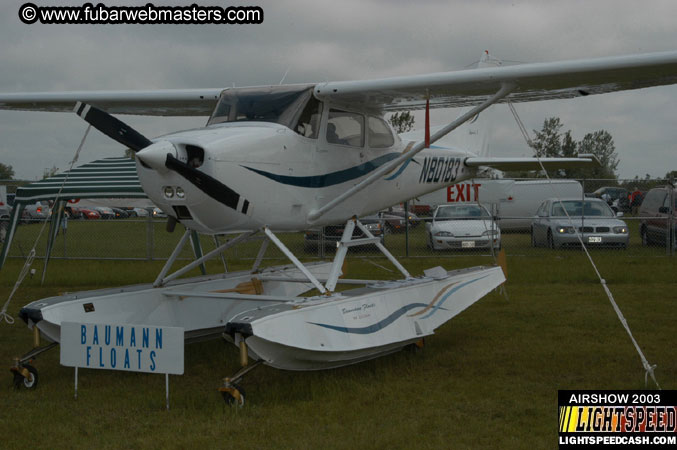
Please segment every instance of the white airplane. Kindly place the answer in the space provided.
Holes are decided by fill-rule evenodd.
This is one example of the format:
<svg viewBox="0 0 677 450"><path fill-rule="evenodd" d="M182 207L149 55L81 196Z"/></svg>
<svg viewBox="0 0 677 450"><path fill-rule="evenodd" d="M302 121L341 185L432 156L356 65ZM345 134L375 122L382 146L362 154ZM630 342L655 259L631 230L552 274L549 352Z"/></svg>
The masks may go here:
<svg viewBox="0 0 677 450"><path fill-rule="evenodd" d="M242 233L219 248L168 276L168 271L188 238L188 230L153 285L41 299L22 308L21 316L33 328L58 343L60 322L137 323L184 327L187 338L223 334L241 348L243 370L225 380L222 392L229 401L245 401L237 384L248 370L261 363L284 369L303 370L337 367L386 354L415 343L505 281L501 268L476 268L451 272L436 267L417 279L410 275L357 218L475 176L479 168L490 167L505 170L541 169L592 163L594 158L503 158L478 155L461 148L432 148L433 144L495 103L560 99L677 83L677 52L658 53L505 67L485 53L477 69L372 80L242 88L142 91L112 91L0 94L0 109L40 111L74 111L94 127L136 152L137 171L146 194L167 214L171 221L205 234ZM275 232L304 230L345 221L345 230L332 263L302 264L276 236ZM426 120L426 139L418 142L401 140L382 117L388 112L427 108L462 107L470 107L454 121L431 134ZM395 283L340 279L342 265L349 246L376 244L405 277ZM213 277L175 281L178 277L231 246L254 237L261 232L264 241L252 270ZM109 114L176 116L212 114L205 127L148 139ZM294 265L258 270L269 241L281 249ZM16 379L28 387L37 374L25 355L15 366ZM361 284L367 287L340 292L335 290L338 283ZM318 295L299 297L315 287ZM357 227L365 237L352 237ZM247 366L249 357L258 362Z"/></svg>

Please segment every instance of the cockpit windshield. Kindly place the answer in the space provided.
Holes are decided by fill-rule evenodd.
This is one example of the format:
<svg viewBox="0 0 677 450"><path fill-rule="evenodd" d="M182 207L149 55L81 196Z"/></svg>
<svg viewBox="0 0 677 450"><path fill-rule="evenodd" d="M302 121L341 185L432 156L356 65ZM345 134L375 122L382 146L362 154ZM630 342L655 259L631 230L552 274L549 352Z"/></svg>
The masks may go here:
<svg viewBox="0 0 677 450"><path fill-rule="evenodd" d="M295 124L304 107L312 96L312 85L302 86L276 86L226 90L221 93L219 100L207 125L228 122L243 122L250 121L273 122L292 128Z"/></svg>

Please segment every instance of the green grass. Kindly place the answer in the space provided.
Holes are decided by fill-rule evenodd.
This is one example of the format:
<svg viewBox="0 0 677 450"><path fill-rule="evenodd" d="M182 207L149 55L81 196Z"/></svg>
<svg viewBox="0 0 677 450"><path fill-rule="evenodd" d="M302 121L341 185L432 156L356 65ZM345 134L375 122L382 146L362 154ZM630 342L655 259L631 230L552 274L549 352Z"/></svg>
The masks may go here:
<svg viewBox="0 0 677 450"><path fill-rule="evenodd" d="M186 346L185 375L170 377L171 411L164 411L164 376L89 370L80 370L79 400L73 400L73 369L59 366L57 349L43 355L34 363L40 372L40 385L35 391L13 390L9 371L0 385L0 430L3 448L31 445L40 448L191 448L195 447L276 448L554 448L557 441L557 389L642 389L645 375L636 353L582 252L535 249L527 256L509 256L508 299L494 292L439 329L420 353L401 352L354 366L330 371L294 373L261 366L246 377L247 405L242 409L226 407L216 390L222 378L238 370L237 349L215 341ZM677 259L645 256L629 251L595 251L593 255L649 361L658 364L656 376L664 389L677 389L677 348L674 344L675 300ZM9 308L14 316L26 302L61 292L152 281L161 266L161 261L55 261L51 262L47 284L40 286L38 277L27 279ZM0 358L9 368L13 357L31 349L32 335L19 320L12 326L0 324ZM454 258L408 258L402 262L414 275L437 264L449 269L491 263L491 258L457 253ZM349 261L347 277L383 278L396 276L360 258ZM5 301L22 263L13 258L0 273L0 300ZM251 260L231 260L231 269L248 267ZM211 270L219 270L219 261L208 264ZM379 264L387 266L383 258L372 258Z"/></svg>
<svg viewBox="0 0 677 450"><path fill-rule="evenodd" d="M142 218L135 219L95 221L69 220L67 235L59 234L55 241L52 255L56 258L94 258L101 257L112 258L157 259L168 258L184 231L179 225L174 233L165 233L165 223L161 220L150 222ZM433 252L427 248L424 224L410 229L408 244L404 233L386 234L384 243L395 256L456 258L476 254L489 254L488 250L464 251L445 251ZM548 249L531 247L530 233L503 233L502 245L509 255L549 256L553 253ZM626 250L620 251L623 256L666 256L665 246L643 247L640 240L638 219L626 218L630 233L630 247ZM10 257L25 257L33 245L42 225L37 223L19 226L10 253ZM318 251L306 252L303 233L280 233L279 237L292 251L308 258L320 256ZM228 259L255 259L261 241L253 241L228 250L226 254ZM380 255L374 248L355 248L351 253L366 256ZM201 244L205 252L215 248L213 237L201 236ZM36 248L38 256L44 255L47 240L45 231ZM283 258L283 254L275 246L270 246L266 257ZM180 254L181 259L192 258L191 246L186 246ZM325 254L332 255L334 250L328 247ZM604 254L609 250L601 249L594 251Z"/></svg>

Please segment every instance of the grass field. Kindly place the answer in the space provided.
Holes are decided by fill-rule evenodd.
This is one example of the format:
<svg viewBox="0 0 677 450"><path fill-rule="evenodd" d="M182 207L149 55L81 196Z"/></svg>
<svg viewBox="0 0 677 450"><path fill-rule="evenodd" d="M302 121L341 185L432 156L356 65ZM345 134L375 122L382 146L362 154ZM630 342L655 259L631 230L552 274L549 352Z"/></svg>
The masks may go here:
<svg viewBox="0 0 677 450"><path fill-rule="evenodd" d="M26 445L41 448L316 448L554 448L557 444L557 389L640 389L645 386L641 362L582 252L536 249L527 256L509 256L508 299L494 292L439 329L421 353L402 352L354 366L330 371L297 373L259 367L244 380L248 403L242 409L227 407L216 390L222 378L238 370L237 349L218 341L195 344L186 347L185 375L170 377L171 411L164 410L164 376L81 369L78 400L73 400L73 369L59 366L57 349L36 360L41 383L35 391L13 389L9 370L0 384L0 447L15 448ZM676 258L617 251L595 251L594 256L649 362L658 365L656 376L664 389L677 389L677 349L674 330L677 295ZM46 285L40 286L38 277L27 279L9 308L13 316L27 302L61 292L152 281L163 263L156 261L58 261L52 261ZM31 349L32 335L19 320L14 325L0 324L0 359L9 368L14 357ZM409 258L402 261L414 275L426 268L441 265L448 269L493 262L489 257L466 255L450 258ZM348 278L383 278L395 276L361 259L348 263ZM0 300L4 303L20 269L20 260L12 259L0 273ZM231 270L251 265L251 260L233 260ZM212 262L208 269L218 270L220 262ZM382 258L373 258L378 264L388 265Z"/></svg>
<svg viewBox="0 0 677 450"><path fill-rule="evenodd" d="M165 223L159 220L149 223L144 219L91 221L77 220L69 221L67 235L59 234L55 240L52 256L56 258L95 258L99 257L116 258L155 259L167 258L182 235L182 228L178 227L174 233L165 233ZM460 253L453 251L432 252L426 245L427 239L424 225L420 224L410 230L407 250L405 233L389 234L385 236L385 244L392 253L398 256L449 257L457 257ZM532 248L530 234L524 233L503 233L502 238L502 245L509 255L541 255L546 256L551 253L549 249ZM628 249L623 251L623 256L666 256L665 246L646 247L641 245L638 218L624 218L630 230L630 244ZM24 257L33 245L41 227L39 223L19 226L9 256ZM306 251L303 233L280 233L280 237L291 250L307 257L320 256L318 251ZM227 251L227 259L256 258L259 242L251 242ZM201 243L205 252L215 248L213 237L201 236ZM45 231L37 247L37 254L43 256L47 240ZM374 255L379 254L376 250L367 248L355 248L353 252L365 255ZM270 245L267 255L282 257L282 253ZM181 254L181 258L192 258L192 252L188 245ZM488 250L477 249L469 254L489 254ZM332 253L328 245L327 252Z"/></svg>

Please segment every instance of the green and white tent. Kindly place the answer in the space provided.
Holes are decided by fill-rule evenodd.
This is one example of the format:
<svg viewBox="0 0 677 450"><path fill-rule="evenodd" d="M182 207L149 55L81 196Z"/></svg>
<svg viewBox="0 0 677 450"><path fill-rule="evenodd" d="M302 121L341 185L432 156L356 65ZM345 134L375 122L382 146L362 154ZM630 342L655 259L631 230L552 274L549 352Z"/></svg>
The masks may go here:
<svg viewBox="0 0 677 450"><path fill-rule="evenodd" d="M0 270L4 265L21 216L24 209L27 205L46 200L54 202L50 222L49 233L44 266L46 268L54 242L63 218L66 202L81 199L106 199L110 198L147 199L139 181L135 161L126 157L112 157L94 161L42 180L17 189L15 200L6 232L5 239L0 256ZM194 249L197 257L202 254L197 233L193 232Z"/></svg>

